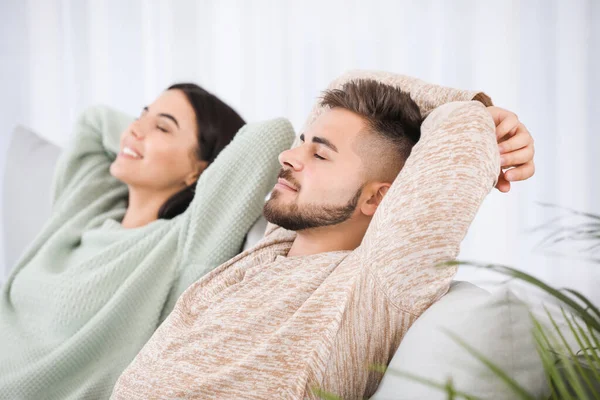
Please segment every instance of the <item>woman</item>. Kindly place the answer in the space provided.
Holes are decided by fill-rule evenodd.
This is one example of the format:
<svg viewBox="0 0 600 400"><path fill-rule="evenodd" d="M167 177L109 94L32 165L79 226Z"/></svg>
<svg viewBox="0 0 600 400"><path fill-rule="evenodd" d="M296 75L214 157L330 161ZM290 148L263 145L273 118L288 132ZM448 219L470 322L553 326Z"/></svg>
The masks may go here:
<svg viewBox="0 0 600 400"><path fill-rule="evenodd" d="M246 233L260 214L265 196L275 183L278 168L277 155L289 147L294 137L292 127L282 119L248 126L235 135L244 122L237 113L213 95L193 84L173 85L146 108L136 120L108 108L98 107L87 110L76 125L74 143L57 165L52 217L8 278L0 299L0 398L31 399L108 398L115 381L173 307L176 300L190 284L239 252Z"/></svg>

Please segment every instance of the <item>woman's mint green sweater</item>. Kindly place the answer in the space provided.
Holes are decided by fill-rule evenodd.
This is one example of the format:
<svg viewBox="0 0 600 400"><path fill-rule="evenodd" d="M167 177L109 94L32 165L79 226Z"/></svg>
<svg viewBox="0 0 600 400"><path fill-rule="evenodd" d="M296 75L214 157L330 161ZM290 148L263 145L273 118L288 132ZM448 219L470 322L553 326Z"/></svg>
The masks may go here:
<svg viewBox="0 0 600 400"><path fill-rule="evenodd" d="M119 150L119 135L131 121L131 117L105 107L97 107L86 111L76 126L74 142L57 165L52 216L10 275L0 295L0 399L107 399L116 380L171 310L180 294L195 281L239 252L247 232L261 213L265 197L274 184L279 168L277 157L280 152L289 148L294 138L293 129L287 120L281 119L246 125L199 179L194 200L186 212L171 220L158 220L140 228L124 229L120 224L126 209L127 187L109 174L109 168Z"/></svg>

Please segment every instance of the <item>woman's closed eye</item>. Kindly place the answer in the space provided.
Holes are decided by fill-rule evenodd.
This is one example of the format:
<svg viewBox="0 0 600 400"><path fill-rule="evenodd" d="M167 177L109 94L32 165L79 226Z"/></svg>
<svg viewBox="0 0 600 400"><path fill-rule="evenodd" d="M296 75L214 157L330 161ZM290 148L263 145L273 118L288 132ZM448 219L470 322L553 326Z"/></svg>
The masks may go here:
<svg viewBox="0 0 600 400"><path fill-rule="evenodd" d="M315 153L314 156L316 158L320 160L325 160L325 158L321 156L320 155Z"/></svg>
<svg viewBox="0 0 600 400"><path fill-rule="evenodd" d="M161 131L165 133L169 133L169 131L164 127L160 125L157 125L156 128Z"/></svg>

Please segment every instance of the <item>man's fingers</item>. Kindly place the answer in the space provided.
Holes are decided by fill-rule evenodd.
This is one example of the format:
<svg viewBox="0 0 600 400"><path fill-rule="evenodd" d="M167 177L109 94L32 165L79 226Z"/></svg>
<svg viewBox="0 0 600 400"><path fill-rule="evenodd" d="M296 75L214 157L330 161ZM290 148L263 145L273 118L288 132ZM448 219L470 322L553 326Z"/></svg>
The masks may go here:
<svg viewBox="0 0 600 400"><path fill-rule="evenodd" d="M511 114L517 116L512 112L507 110L496 106L489 106L491 107L487 107L487 108L491 115L495 126L498 126L501 121Z"/></svg>
<svg viewBox="0 0 600 400"><path fill-rule="evenodd" d="M510 191L511 186L510 182L506 180L503 170L502 172L502 169L499 175L498 181L495 187L502 193L506 193Z"/></svg>
<svg viewBox="0 0 600 400"><path fill-rule="evenodd" d="M503 119L496 127L496 135L498 142L506 136L508 135L511 136L515 133L519 125L519 121L515 114L510 114Z"/></svg>
<svg viewBox="0 0 600 400"><path fill-rule="evenodd" d="M493 106L488 108L496 127L496 136L501 159L501 169L496 186L500 192L508 192L511 187L511 182L525 180L534 175L535 171L535 166L533 160L535 151L533 139L527 129L518 119L517 115L507 110Z"/></svg>
<svg viewBox="0 0 600 400"><path fill-rule="evenodd" d="M509 153L513 151L518 150L527 146L533 143L533 139L530 134L522 123L520 123L517 128L515 135L500 143L498 147L501 154L504 153Z"/></svg>
<svg viewBox="0 0 600 400"><path fill-rule="evenodd" d="M535 166L533 160L517 167L508 170L503 173L507 181L513 182L516 181L520 181L528 179L534 175L535 171Z"/></svg>
<svg viewBox="0 0 600 400"><path fill-rule="evenodd" d="M527 146L527 147L508 153L502 154L500 158L502 168L506 168L515 166L519 166L533 160L534 152L533 146Z"/></svg>

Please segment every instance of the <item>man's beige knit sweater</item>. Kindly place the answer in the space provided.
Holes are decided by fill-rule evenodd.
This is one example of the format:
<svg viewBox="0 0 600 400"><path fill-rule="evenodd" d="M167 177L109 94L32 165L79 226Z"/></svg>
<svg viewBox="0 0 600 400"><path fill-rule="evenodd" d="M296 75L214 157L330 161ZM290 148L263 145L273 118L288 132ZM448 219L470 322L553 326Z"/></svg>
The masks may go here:
<svg viewBox="0 0 600 400"><path fill-rule="evenodd" d="M456 271L455 267L439 267L438 263L456 258L461 242L483 199L495 185L500 168L493 121L483 105L472 98L489 101L485 95L434 86L415 79L390 74L362 73L359 77L372 78L396 85L410 92L424 114L445 103L430 114L423 124L421 139L378 209L360 246L353 251L340 251L304 256L286 257L296 233L270 225L265 237L257 246L225 263L191 286L179 299L174 310L118 380L112 396L116 399L290 399L316 398L319 391L329 392L349 400L372 396L382 376L370 367L388 363L407 330L420 314L445 293ZM334 82L331 88L357 76L351 73ZM309 119L310 125L320 110L316 108Z"/></svg>

